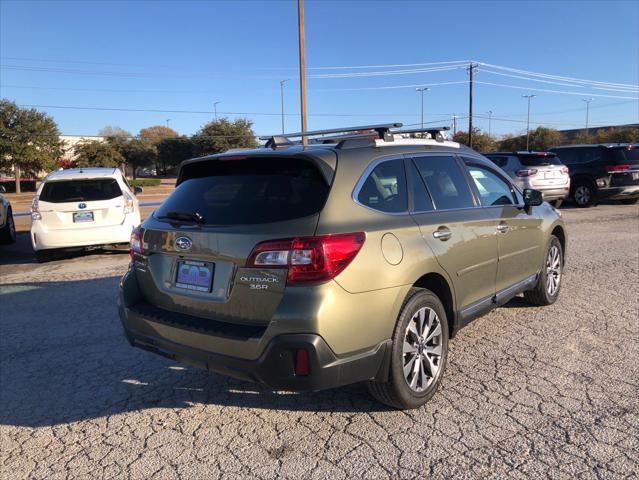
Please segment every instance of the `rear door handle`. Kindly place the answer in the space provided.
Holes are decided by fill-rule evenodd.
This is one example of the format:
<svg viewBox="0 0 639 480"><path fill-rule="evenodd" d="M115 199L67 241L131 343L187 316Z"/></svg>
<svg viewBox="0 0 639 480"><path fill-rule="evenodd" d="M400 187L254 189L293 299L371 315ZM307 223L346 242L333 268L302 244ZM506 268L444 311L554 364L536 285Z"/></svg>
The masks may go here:
<svg viewBox="0 0 639 480"><path fill-rule="evenodd" d="M447 240L452 236L452 232L448 229L444 227L440 227L440 228L432 233L433 237L442 241L446 241Z"/></svg>
<svg viewBox="0 0 639 480"><path fill-rule="evenodd" d="M509 227L506 222L501 222L497 227L497 231L498 231L501 233L507 233L507 232L509 229Z"/></svg>

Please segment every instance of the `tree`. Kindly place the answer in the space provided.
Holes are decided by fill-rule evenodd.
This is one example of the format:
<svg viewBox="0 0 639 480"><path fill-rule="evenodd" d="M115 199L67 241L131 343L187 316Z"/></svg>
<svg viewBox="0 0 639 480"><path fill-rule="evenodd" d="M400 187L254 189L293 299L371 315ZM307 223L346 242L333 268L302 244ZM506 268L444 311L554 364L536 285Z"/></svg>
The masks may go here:
<svg viewBox="0 0 639 480"><path fill-rule="evenodd" d="M133 139L128 141L121 146L121 154L124 158L127 164L132 167L133 178L136 179L136 172L137 168L149 166L155 163L157 156L157 152L154 146L149 145L140 139Z"/></svg>
<svg viewBox="0 0 639 480"><path fill-rule="evenodd" d="M117 168L125 160L122 154L110 143L96 140L87 140L85 139L75 145L74 149L75 157L75 165L80 168L87 167L110 167Z"/></svg>
<svg viewBox="0 0 639 480"><path fill-rule="evenodd" d="M97 134L108 139L111 138L121 138L126 139L131 137L131 134L127 131L117 126L111 126L109 125L102 128Z"/></svg>
<svg viewBox="0 0 639 480"><path fill-rule="evenodd" d="M540 126L535 129L530 131L529 142L529 150L534 151L544 151L554 146L562 144L563 138L560 132L555 129ZM502 139L499 148L506 151L515 151L526 150L526 135L524 134L518 136L508 136Z"/></svg>
<svg viewBox="0 0 639 480"><path fill-rule="evenodd" d="M15 103L3 98L0 102L0 169L7 169L14 168L17 194L21 191L19 180L23 172L32 175L36 175L48 165L52 165L64 152L64 145L59 137L60 133L54 120L44 113L33 109L20 108Z"/></svg>
<svg viewBox="0 0 639 480"><path fill-rule="evenodd" d="M172 138L166 138L162 140L156 145L158 162L162 167L162 172L165 176L168 169L172 169L178 166L183 161L193 157L194 145L192 139L186 136L180 136Z"/></svg>
<svg viewBox="0 0 639 480"><path fill-rule="evenodd" d="M141 140L150 145L155 146L162 140L166 138L173 137L177 137L178 133L174 130L168 127L160 125L157 125L146 128L140 129L139 136Z"/></svg>
<svg viewBox="0 0 639 480"><path fill-rule="evenodd" d="M639 126L636 127L614 127L606 129L601 129L597 131L595 135L589 135L592 139L591 141L595 143L639 143Z"/></svg>
<svg viewBox="0 0 639 480"><path fill-rule="evenodd" d="M218 153L226 151L233 148L252 148L257 146L254 132L252 129L252 122L246 119L238 119L234 121L230 121L225 118L205 124L193 137L194 149L194 155L198 156Z"/></svg>
<svg viewBox="0 0 639 480"><path fill-rule="evenodd" d="M495 138L485 133L482 133L479 128L473 128L473 149L480 152L489 152L497 149L497 142ZM453 141L467 145L469 145L468 136L468 132L458 131L453 138Z"/></svg>

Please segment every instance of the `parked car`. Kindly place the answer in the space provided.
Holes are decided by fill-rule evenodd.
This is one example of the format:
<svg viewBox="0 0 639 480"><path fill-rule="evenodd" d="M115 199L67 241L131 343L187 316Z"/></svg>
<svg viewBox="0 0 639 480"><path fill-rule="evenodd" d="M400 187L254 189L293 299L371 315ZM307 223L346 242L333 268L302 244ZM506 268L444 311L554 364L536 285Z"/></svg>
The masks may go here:
<svg viewBox="0 0 639 480"><path fill-rule="evenodd" d="M6 193L5 187L0 185L0 244L8 244L15 243L16 239L16 232L12 209L10 202L3 194Z"/></svg>
<svg viewBox="0 0 639 480"><path fill-rule="evenodd" d="M520 189L532 188L541 191L544 199L558 209L562 202L569 194L570 184L569 170L555 153L547 152L519 151L521 152L492 152L485 155L509 175Z"/></svg>
<svg viewBox="0 0 639 480"><path fill-rule="evenodd" d="M401 139L395 125L354 128L356 132L372 127L376 138L342 137L329 144L300 145L276 135L262 148L197 158L182 163L173 194L131 235L131 264L120 285L119 310L126 337L133 346L229 376L260 382L278 390L313 391L366 381L373 396L381 402L402 409L419 407L433 396L446 366L449 339L473 319L521 294L534 305L550 305L559 297L567 236L560 212L546 204L537 190L521 190L502 170L473 150L442 139Z"/></svg>
<svg viewBox="0 0 639 480"><path fill-rule="evenodd" d="M39 261L48 261L55 250L75 248L89 248L129 242L132 229L140 224L140 213L138 201L135 194L143 190L139 187L132 189L118 168L87 168L55 171L46 176L37 191L31 207L31 238L33 248Z"/></svg>
<svg viewBox="0 0 639 480"><path fill-rule="evenodd" d="M549 150L556 153L569 168L571 179L571 196L578 207L589 207L604 199L618 200L626 204L635 204L639 199L639 145L621 144L600 144L598 145L575 145L555 147Z"/></svg>

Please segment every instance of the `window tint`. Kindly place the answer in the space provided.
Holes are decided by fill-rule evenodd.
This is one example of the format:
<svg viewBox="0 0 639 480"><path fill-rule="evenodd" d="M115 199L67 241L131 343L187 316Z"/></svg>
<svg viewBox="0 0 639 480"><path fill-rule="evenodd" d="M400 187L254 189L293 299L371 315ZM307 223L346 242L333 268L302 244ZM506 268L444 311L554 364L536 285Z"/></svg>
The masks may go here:
<svg viewBox="0 0 639 480"><path fill-rule="evenodd" d="M635 164L639 163L639 148L627 147L622 148L614 148L610 150L610 156L612 160L615 164L622 164L624 163Z"/></svg>
<svg viewBox="0 0 639 480"><path fill-rule="evenodd" d="M410 171L409 174L409 187L411 191L413 202L413 212L425 212L433 210L433 205L429 194L420 175L412 161L408 163Z"/></svg>
<svg viewBox="0 0 639 480"><path fill-rule="evenodd" d="M508 162L508 157L504 156L489 156L488 158L494 163L498 166L503 168Z"/></svg>
<svg viewBox="0 0 639 480"><path fill-rule="evenodd" d="M559 160L564 164L572 164L576 163L575 158L575 149L569 148L558 149L553 151L558 155Z"/></svg>
<svg viewBox="0 0 639 480"><path fill-rule="evenodd" d="M363 183L358 193L358 202L370 208L384 212L394 213L407 211L407 193L405 173L402 160L392 160L378 164Z"/></svg>
<svg viewBox="0 0 639 480"><path fill-rule="evenodd" d="M425 183L431 196L436 209L452 209L473 207L474 203L470 189L465 177L454 157L438 156L430 156L426 157L418 157L414 159L416 167Z"/></svg>
<svg viewBox="0 0 639 480"><path fill-rule="evenodd" d="M206 224L221 225L256 224L289 220L317 213L325 203L329 188L321 175L311 163L299 159L279 158L250 158L245 160L196 162L183 172L183 177L187 177L154 213L155 218L166 216L169 212L198 213L204 218Z"/></svg>
<svg viewBox="0 0 639 480"><path fill-rule="evenodd" d="M48 181L43 186L39 198L43 202L59 203L85 201L94 201L107 200L122 196L122 192L118 183L114 178L106 178L104 179L70 180L52 181Z"/></svg>
<svg viewBox="0 0 639 480"><path fill-rule="evenodd" d="M577 163L586 163L598 161L602 159L602 149L596 147L594 148L581 148L576 150L576 157Z"/></svg>
<svg viewBox="0 0 639 480"><path fill-rule="evenodd" d="M554 155L541 156L527 155L521 155L517 158L519 158L520 165L529 167L536 166L561 165L562 164L558 157Z"/></svg>
<svg viewBox="0 0 639 480"><path fill-rule="evenodd" d="M478 191L483 206L508 205L514 204L512 192L510 185L497 175L489 170L475 165L469 165L468 170Z"/></svg>

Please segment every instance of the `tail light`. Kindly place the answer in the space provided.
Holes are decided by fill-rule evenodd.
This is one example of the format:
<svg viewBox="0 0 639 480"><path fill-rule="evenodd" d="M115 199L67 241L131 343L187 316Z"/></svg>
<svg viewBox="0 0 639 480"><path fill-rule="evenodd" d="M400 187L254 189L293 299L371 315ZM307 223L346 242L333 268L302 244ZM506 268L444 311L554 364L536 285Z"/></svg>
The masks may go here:
<svg viewBox="0 0 639 480"><path fill-rule="evenodd" d="M134 211L134 199L131 195L126 192L123 192L124 196L124 213L126 214L133 213Z"/></svg>
<svg viewBox="0 0 639 480"><path fill-rule="evenodd" d="M528 177L536 175L538 171L537 169L523 169L521 170L517 170L514 174L518 177Z"/></svg>
<svg viewBox="0 0 639 480"><path fill-rule="evenodd" d="M628 164L622 164L618 165L609 165L605 167L606 171L609 173L621 172L626 171L630 169L630 165Z"/></svg>
<svg viewBox="0 0 639 480"><path fill-rule="evenodd" d="M142 231L141 227L135 227L132 231L130 238L130 248L129 252L132 260L135 258L135 254L144 254L143 244L142 237Z"/></svg>
<svg viewBox="0 0 639 480"><path fill-rule="evenodd" d="M568 167L563 166L561 170L562 174L567 174L565 175L569 174L569 170Z"/></svg>
<svg viewBox="0 0 639 480"><path fill-rule="evenodd" d="M41 215L39 207L39 203L37 197L32 201L31 210L31 216L32 220L41 220Z"/></svg>
<svg viewBox="0 0 639 480"><path fill-rule="evenodd" d="M268 241L256 245L248 259L246 267L269 268L288 268L287 283L292 284L298 284L319 283L332 279L344 270L356 256L365 241L365 233L361 232L343 234L327 235Z"/></svg>

